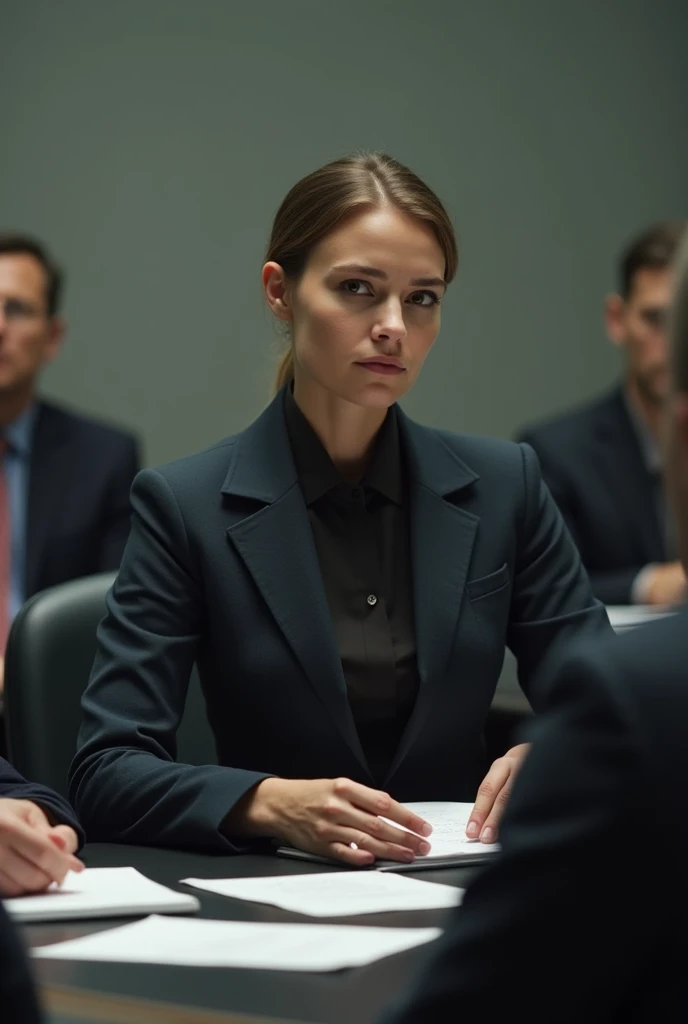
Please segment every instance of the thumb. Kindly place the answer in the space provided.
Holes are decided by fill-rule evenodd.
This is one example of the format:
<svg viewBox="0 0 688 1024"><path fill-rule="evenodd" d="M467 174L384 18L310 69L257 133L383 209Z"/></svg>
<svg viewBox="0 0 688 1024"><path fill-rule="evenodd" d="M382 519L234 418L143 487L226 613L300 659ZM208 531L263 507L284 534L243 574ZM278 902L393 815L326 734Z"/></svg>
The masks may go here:
<svg viewBox="0 0 688 1024"><path fill-rule="evenodd" d="M50 830L49 837L54 844L61 850L70 854L75 853L78 845L78 839L74 829L66 825L58 825Z"/></svg>

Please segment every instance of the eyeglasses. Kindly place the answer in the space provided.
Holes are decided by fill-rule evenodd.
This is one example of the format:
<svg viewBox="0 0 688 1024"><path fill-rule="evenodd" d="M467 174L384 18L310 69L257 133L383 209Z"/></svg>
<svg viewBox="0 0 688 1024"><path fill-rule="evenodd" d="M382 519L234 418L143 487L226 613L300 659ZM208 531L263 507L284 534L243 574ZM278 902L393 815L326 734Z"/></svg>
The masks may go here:
<svg viewBox="0 0 688 1024"><path fill-rule="evenodd" d="M5 319L9 321L18 321L38 318L44 315L43 311L32 304L23 300L10 298L4 300L0 300L0 306L3 310Z"/></svg>

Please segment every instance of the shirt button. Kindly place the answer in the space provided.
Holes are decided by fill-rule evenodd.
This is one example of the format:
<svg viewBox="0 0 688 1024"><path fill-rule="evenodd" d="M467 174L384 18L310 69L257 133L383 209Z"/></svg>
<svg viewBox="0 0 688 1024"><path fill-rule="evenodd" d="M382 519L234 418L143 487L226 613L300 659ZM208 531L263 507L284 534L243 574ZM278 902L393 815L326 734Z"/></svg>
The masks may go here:
<svg viewBox="0 0 688 1024"><path fill-rule="evenodd" d="M362 498L363 494L362 488L358 487L354 487L351 491L351 496L353 500L358 501Z"/></svg>
<svg viewBox="0 0 688 1024"><path fill-rule="evenodd" d="M373 594L369 594L367 598L367 601L368 605L372 607L376 605L377 601L377 597Z"/></svg>

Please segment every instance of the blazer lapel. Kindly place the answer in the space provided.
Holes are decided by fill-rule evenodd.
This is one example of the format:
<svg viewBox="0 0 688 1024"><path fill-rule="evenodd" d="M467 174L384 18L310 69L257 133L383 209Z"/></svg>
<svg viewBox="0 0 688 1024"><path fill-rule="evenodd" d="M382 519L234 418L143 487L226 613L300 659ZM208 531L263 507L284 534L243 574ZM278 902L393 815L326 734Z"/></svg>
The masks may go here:
<svg viewBox="0 0 688 1024"><path fill-rule="evenodd" d="M442 682L456 632L479 519L459 505L460 493L478 479L477 474L455 455L436 431L417 425L399 411L400 424L405 444L409 476L411 505L411 544L415 626L420 689L414 710L388 774L389 779L410 749Z"/></svg>
<svg viewBox="0 0 688 1024"><path fill-rule="evenodd" d="M620 511L619 523L627 522L633 531L639 558L644 561L663 561L665 557L665 547L657 517L657 510L654 503L653 481L644 463L638 440L621 395L617 393L609 409L610 415L607 422L600 424L598 432L599 443L596 453L596 457Z"/></svg>
<svg viewBox="0 0 688 1024"><path fill-rule="evenodd" d="M362 766L368 769L348 701L347 690L306 507L298 482L284 420L283 397L281 392L262 415L237 440L233 448L233 457L222 491L230 510L234 499L242 499L243 515L226 530L229 540L244 562L279 627L325 707ZM246 514L246 499L261 503L263 507Z"/></svg>
<svg viewBox="0 0 688 1024"><path fill-rule="evenodd" d="M64 492L64 476L61 457L64 439L63 421L49 406L41 403L38 408L32 441L30 461L27 509L25 579L25 595L30 595L40 588L40 571L45 550L49 540L51 527L57 517L56 508Z"/></svg>

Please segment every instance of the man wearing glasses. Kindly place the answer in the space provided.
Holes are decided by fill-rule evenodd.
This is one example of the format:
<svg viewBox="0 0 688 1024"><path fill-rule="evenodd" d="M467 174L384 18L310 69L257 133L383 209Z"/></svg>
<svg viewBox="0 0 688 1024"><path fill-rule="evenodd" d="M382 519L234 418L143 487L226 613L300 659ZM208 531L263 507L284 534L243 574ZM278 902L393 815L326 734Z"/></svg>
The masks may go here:
<svg viewBox="0 0 688 1024"><path fill-rule="evenodd" d="M129 489L140 464L136 438L102 423L75 415L38 398L36 389L41 368L58 355L66 327L59 313L63 276L42 244L26 235L0 234L0 690L4 650L11 621L23 602L36 592L54 584L118 567L129 528Z"/></svg>
<svg viewBox="0 0 688 1024"><path fill-rule="evenodd" d="M665 605L684 601L687 578L677 558L677 543L662 484L658 431L661 411L667 388L667 352L665 322L671 287L671 266L684 226L678 223L663 223L653 226L631 242L619 260L619 292L606 298L605 321L609 339L624 352L625 370L622 386L592 404L526 430L521 437L538 453L544 477L572 532L597 597L608 605L633 604Z"/></svg>

